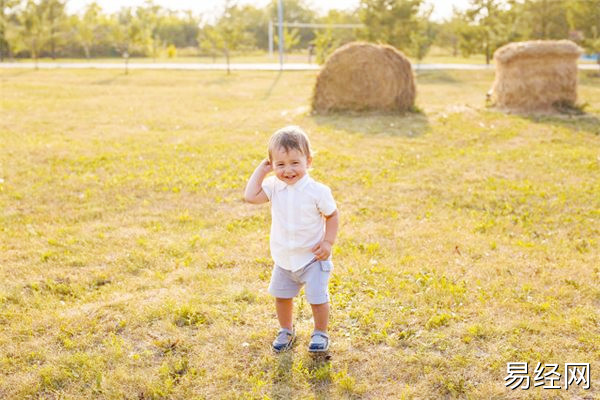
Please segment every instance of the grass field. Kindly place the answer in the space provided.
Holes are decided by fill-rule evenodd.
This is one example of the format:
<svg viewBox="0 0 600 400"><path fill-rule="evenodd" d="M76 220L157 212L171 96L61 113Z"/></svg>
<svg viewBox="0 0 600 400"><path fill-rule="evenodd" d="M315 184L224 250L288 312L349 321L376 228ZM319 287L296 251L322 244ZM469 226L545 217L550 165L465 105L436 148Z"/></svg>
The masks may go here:
<svg viewBox="0 0 600 400"><path fill-rule="evenodd" d="M0 79L0 398L221 399L363 398L367 399L526 398L600 399L600 79L581 74L579 100L588 103L584 116L509 116L483 106L494 74L488 71L427 72L418 75L418 115L314 116L307 112L315 73L265 73L180 72L48 71L1 70ZM316 153L311 174L332 188L342 219L334 256L331 324L332 360L313 360L306 352L311 326L310 306L300 299L294 307L299 343L290 353L275 356L269 348L277 328L273 301L266 292L271 266L268 245L270 215L267 206L252 206L241 201L246 180L266 152L266 140L275 129L292 122L308 130ZM528 361L531 380L536 363L559 363L562 390L505 388L507 362ZM591 363L591 389L564 388L564 366L568 362Z"/></svg>
<svg viewBox="0 0 600 400"><path fill-rule="evenodd" d="M441 49L434 48L420 63L425 64L485 64L485 56L481 54L473 55L469 57L464 57L459 55L455 56ZM141 63L145 64L158 63L198 63L202 64L219 63L225 63L226 59L220 55L217 57L201 57L190 55L182 55L170 58L165 55L156 58L148 57L133 57L128 60L132 63ZM234 54L229 61L232 63L279 63L278 52L276 50L272 57L266 53L259 52L239 54ZM307 51L297 51L293 53L285 54L284 63L306 63L310 62L316 64L315 55L309 60ZM60 59L42 58L38 62L43 63L61 62L59 63L81 63L89 60L81 58L64 58ZM95 63L114 63L125 62L122 58L114 57L112 58L93 58L88 61ZM581 64L596 64L594 60L581 59L577 62ZM33 62L33 59L17 59L16 62ZM410 59L413 64L417 64L418 60L411 58Z"/></svg>

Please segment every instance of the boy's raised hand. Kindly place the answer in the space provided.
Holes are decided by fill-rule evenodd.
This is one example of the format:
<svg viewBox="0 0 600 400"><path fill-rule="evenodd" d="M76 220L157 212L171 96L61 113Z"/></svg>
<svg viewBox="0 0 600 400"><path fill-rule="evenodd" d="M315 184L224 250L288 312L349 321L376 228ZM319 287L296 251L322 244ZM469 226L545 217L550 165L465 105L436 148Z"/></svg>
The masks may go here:
<svg viewBox="0 0 600 400"><path fill-rule="evenodd" d="M321 241L312 248L311 251L316 257L320 261L328 259L331 253L331 250L332 246L329 242L325 241Z"/></svg>
<svg viewBox="0 0 600 400"><path fill-rule="evenodd" d="M262 168L263 172L266 174L270 173L273 170L272 165L268 158L266 158L260 163L259 167Z"/></svg>

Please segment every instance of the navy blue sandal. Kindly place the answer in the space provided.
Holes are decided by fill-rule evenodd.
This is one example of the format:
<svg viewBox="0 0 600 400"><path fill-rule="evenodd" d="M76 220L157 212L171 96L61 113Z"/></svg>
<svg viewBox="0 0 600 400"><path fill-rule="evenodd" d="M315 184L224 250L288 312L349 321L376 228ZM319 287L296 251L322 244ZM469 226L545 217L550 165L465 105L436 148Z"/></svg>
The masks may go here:
<svg viewBox="0 0 600 400"><path fill-rule="evenodd" d="M290 330L285 328L281 328L278 333L277 338L273 341L272 346L273 350L278 353L285 351L291 348L295 340L296 336L294 330Z"/></svg>
<svg viewBox="0 0 600 400"><path fill-rule="evenodd" d="M329 336L324 332L318 331L314 331L311 337L311 341L309 345L308 351L312 353L321 353L329 351Z"/></svg>

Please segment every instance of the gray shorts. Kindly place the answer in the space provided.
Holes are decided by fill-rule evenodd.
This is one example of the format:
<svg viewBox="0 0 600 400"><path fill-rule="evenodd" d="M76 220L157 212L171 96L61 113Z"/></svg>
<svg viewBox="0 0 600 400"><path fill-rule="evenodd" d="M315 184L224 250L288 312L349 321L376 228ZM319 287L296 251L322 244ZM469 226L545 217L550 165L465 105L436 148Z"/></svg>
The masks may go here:
<svg viewBox="0 0 600 400"><path fill-rule="evenodd" d="M323 261L314 260L298 270L292 272L275 265L273 269L270 284L268 290L271 295L278 298L292 298L297 296L302 286L306 284L305 292L307 301L311 304L321 304L329 302L328 281L334 264L329 260Z"/></svg>

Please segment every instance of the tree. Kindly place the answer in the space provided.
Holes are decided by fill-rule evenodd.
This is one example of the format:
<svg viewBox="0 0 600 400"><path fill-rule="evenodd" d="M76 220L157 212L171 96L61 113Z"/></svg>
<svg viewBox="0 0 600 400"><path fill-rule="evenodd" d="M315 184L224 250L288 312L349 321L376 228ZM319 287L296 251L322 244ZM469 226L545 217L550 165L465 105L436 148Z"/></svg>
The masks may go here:
<svg viewBox="0 0 600 400"><path fill-rule="evenodd" d="M438 33L436 36L436 44L443 48L450 48L453 56L457 56L459 51L459 47L461 36L461 32L468 23L460 12L454 7L452 16L440 24Z"/></svg>
<svg viewBox="0 0 600 400"><path fill-rule="evenodd" d="M423 0L361 0L359 7L359 18L366 28L360 32L362 37L370 41L390 44L401 50L406 51L411 47L411 33L418 29L419 25L417 16Z"/></svg>
<svg viewBox="0 0 600 400"><path fill-rule="evenodd" d="M112 28L112 41L114 46L117 51L125 60L125 73L128 74L128 65L129 57L136 52L143 54L148 42L147 32L143 30L139 20L132 13L131 8L123 7L117 15Z"/></svg>
<svg viewBox="0 0 600 400"><path fill-rule="evenodd" d="M314 45L316 56L316 60L318 64L323 64L330 53L337 48L340 44L336 39L331 28L327 28L326 30L318 31L316 33L315 38L312 43Z"/></svg>
<svg viewBox="0 0 600 400"><path fill-rule="evenodd" d="M287 26L284 26L283 32L284 46L284 50L286 53L291 50L297 47L300 42L300 37L298 29L289 30ZM279 45L279 38L277 35L274 39L276 47Z"/></svg>
<svg viewBox="0 0 600 400"><path fill-rule="evenodd" d="M283 10L283 18L284 22L289 22L312 23L316 21L317 13L303 0L282 0ZM298 47L306 48L315 38L315 33L309 29L303 29L299 31L299 40ZM267 7L268 18L272 21L278 21L278 0L271 0L270 4Z"/></svg>
<svg viewBox="0 0 600 400"><path fill-rule="evenodd" d="M516 4L510 8L519 7L523 9L519 13L526 22L521 28L523 35L530 39L562 39L568 37L568 25L564 0L526 0L522 5Z"/></svg>
<svg viewBox="0 0 600 400"><path fill-rule="evenodd" d="M154 4L152 0L146 0L145 6L136 8L136 16L140 23L140 28L143 33L142 37L146 38L146 44L149 48L153 58L156 60L159 48L162 44L161 38L159 37L158 30L162 16L161 7Z"/></svg>
<svg viewBox="0 0 600 400"><path fill-rule="evenodd" d="M101 8L97 3L93 2L88 5L85 10L81 19L77 19L73 22L75 26L75 36L77 40L81 45L83 47L86 58L90 60L91 54L91 49L98 36L99 18L101 14Z"/></svg>
<svg viewBox="0 0 600 400"><path fill-rule="evenodd" d="M31 57L34 61L36 70L38 68L38 60L41 50L47 39L48 35L47 28L44 23L43 9L37 5L34 0L28 0L23 11L19 14L20 32L19 38L20 40L19 44L24 49L28 50Z"/></svg>
<svg viewBox="0 0 600 400"><path fill-rule="evenodd" d="M249 36L249 41L255 48L268 49L268 25L269 17L267 9L260 9L250 5L244 5L239 7L240 8L240 12L244 17L247 35Z"/></svg>
<svg viewBox="0 0 600 400"><path fill-rule="evenodd" d="M232 5L230 1L226 0L223 12L220 16L215 25L205 25L199 34L198 41L203 44L202 47L207 48L211 48L223 52L227 65L227 73L230 74L230 62L231 52L249 45L251 39L245 30L244 18L237 5Z"/></svg>
<svg viewBox="0 0 600 400"><path fill-rule="evenodd" d="M496 48L500 47L504 41L500 39L504 28L501 23L501 13L502 15L501 5L499 0L471 0L470 8L465 13L468 20L472 23L471 27L475 29L462 31L463 33L480 40L486 59L486 64L490 63L491 57Z"/></svg>
<svg viewBox="0 0 600 400"><path fill-rule="evenodd" d="M429 19L434 9L430 6L417 20L417 27L410 35L410 54L417 59L419 63L425 56L429 50L435 38L436 34L433 23Z"/></svg>
<svg viewBox="0 0 600 400"><path fill-rule="evenodd" d="M10 12L18 4L18 0L0 0L0 62L4 61L5 55L10 54L11 45L10 40L12 32L10 31L14 30L14 24L16 16Z"/></svg>
<svg viewBox="0 0 600 400"><path fill-rule="evenodd" d="M357 34L357 29L338 29L331 27L316 31L315 35L315 39L311 42L314 46L316 57L316 61L320 64L324 63L329 54L339 47L345 44L356 40ZM327 15L318 19L317 22L324 24L358 24L360 21L354 12L335 10L334 9L329 11Z"/></svg>
<svg viewBox="0 0 600 400"><path fill-rule="evenodd" d="M587 52L597 54L599 65L600 68L600 0L590 0L588 1L571 1L567 3L567 17L568 23L576 39L579 43Z"/></svg>
<svg viewBox="0 0 600 400"><path fill-rule="evenodd" d="M41 21L47 33L46 43L49 47L50 55L52 59L56 59L57 49L62 43L64 39L64 34L66 30L66 23L65 2L58 0L41 0L38 6L42 20Z"/></svg>

